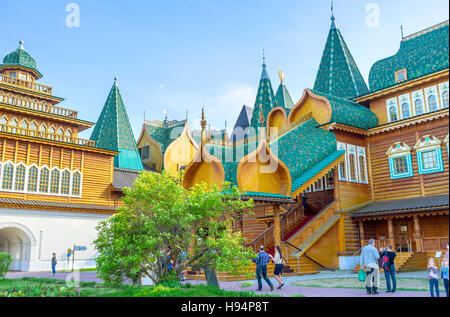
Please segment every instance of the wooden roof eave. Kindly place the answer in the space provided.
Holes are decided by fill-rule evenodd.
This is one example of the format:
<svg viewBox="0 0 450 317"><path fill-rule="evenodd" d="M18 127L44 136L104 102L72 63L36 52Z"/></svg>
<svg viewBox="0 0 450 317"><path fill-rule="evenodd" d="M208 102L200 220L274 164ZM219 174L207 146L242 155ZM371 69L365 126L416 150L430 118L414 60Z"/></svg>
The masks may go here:
<svg viewBox="0 0 450 317"><path fill-rule="evenodd" d="M85 151L99 153L114 156L120 153L117 151L110 150L98 148L96 147L86 146L54 140L46 139L30 136L9 133L0 131L0 137L4 137L8 139L18 140L23 141L41 144L44 144L72 149Z"/></svg>
<svg viewBox="0 0 450 317"><path fill-rule="evenodd" d="M50 100L51 101L55 104L59 103L65 100L64 98L44 93L37 91L27 89L16 86L5 84L7 83L1 83L0 81L0 87L3 89L25 94L33 96L38 98Z"/></svg>
<svg viewBox="0 0 450 317"><path fill-rule="evenodd" d="M314 184L315 182L323 177L331 170L341 163L344 159L345 157L345 153L342 154L342 155L332 162L309 180L293 192L291 193L291 197L295 198L296 197L310 186Z"/></svg>
<svg viewBox="0 0 450 317"><path fill-rule="evenodd" d="M395 217L397 215L403 217L412 216L420 214L425 216L431 214L449 214L449 206L440 206L438 207L432 207L413 209L409 209L390 211L385 211L375 212L364 214L353 214L350 218L359 219L363 221L366 220L372 220L376 218L378 219Z"/></svg>

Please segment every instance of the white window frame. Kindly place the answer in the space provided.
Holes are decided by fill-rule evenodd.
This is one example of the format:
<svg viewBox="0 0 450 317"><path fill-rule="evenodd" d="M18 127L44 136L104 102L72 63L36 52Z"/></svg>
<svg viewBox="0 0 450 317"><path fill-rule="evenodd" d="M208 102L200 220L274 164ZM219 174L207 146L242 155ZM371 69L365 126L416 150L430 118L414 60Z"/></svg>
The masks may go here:
<svg viewBox="0 0 450 317"><path fill-rule="evenodd" d="M365 147L363 147L357 146L357 157L358 169L359 173L358 174L359 182L364 184L368 184L369 183L368 178L368 173L367 168L368 170L367 164L367 160ZM364 161L364 171L362 171L360 169L359 163L360 157L363 157ZM366 181L362 181L361 178L361 173L363 172L365 177Z"/></svg>
<svg viewBox="0 0 450 317"><path fill-rule="evenodd" d="M345 172L345 177L344 177L341 175L340 164L338 166L338 176L340 181L348 181L348 175L347 158L346 154L347 152L347 148L346 144L341 142L337 142L337 150L343 150L345 151L344 160L343 160Z"/></svg>
<svg viewBox="0 0 450 317"><path fill-rule="evenodd" d="M347 171L348 181L350 182L357 183L359 178L358 176L359 174L359 170L358 166L357 157L358 157L356 147L355 145L347 144L347 155L348 167ZM355 173L356 179L351 179L350 166L350 155L353 154L354 156Z"/></svg>

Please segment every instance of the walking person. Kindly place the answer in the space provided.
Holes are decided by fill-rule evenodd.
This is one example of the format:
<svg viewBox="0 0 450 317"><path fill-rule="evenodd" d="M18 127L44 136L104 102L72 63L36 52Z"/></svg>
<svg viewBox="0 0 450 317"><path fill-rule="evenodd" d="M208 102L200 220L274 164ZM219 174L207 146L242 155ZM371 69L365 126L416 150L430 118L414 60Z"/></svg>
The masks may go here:
<svg viewBox="0 0 450 317"><path fill-rule="evenodd" d="M52 255L51 264L53 276L57 275L56 274L56 268L57 262L56 255L54 252Z"/></svg>
<svg viewBox="0 0 450 317"><path fill-rule="evenodd" d="M360 267L365 270L366 274L366 288L367 294L379 294L377 290L379 283L379 269L378 260L380 256L379 252L375 247L375 239L370 239L367 246L363 247L361 252L360 259Z"/></svg>
<svg viewBox="0 0 450 317"><path fill-rule="evenodd" d="M443 281L444 286L446 294L446 297L449 297L449 262L448 258L444 258L442 263L441 272L441 278Z"/></svg>
<svg viewBox="0 0 450 317"><path fill-rule="evenodd" d="M283 257L281 247L276 245L275 250L275 254L273 258L273 261L275 265L274 274L275 277L279 284L278 288L276 289L280 289L285 285L282 281L282 273L285 261Z"/></svg>
<svg viewBox="0 0 450 317"><path fill-rule="evenodd" d="M386 248L380 252L380 256L382 259L382 268L384 269L384 273L386 281L387 288L387 292L392 292L393 294L396 290L395 264L395 262L396 252L391 250L393 249L392 244L388 244L386 250ZM391 286L391 279L392 281L392 289Z"/></svg>
<svg viewBox="0 0 450 317"><path fill-rule="evenodd" d="M267 276L267 264L270 263L271 257L269 254L264 251L264 246L260 246L260 252L255 260L254 258L253 261L256 265L256 274L258 283L258 287L257 291L262 291L262 285L261 276L262 276L271 289L272 292L273 290L273 286L270 280Z"/></svg>
<svg viewBox="0 0 450 317"><path fill-rule="evenodd" d="M427 270L429 274L429 281L431 297L435 297L434 295L433 288L435 289L436 293L436 297L440 297L439 294L439 286L438 273L438 269L435 265L434 258L430 258Z"/></svg>
<svg viewBox="0 0 450 317"><path fill-rule="evenodd" d="M301 196L302 200L303 208L305 214L307 211L307 197L305 192L302 192Z"/></svg>

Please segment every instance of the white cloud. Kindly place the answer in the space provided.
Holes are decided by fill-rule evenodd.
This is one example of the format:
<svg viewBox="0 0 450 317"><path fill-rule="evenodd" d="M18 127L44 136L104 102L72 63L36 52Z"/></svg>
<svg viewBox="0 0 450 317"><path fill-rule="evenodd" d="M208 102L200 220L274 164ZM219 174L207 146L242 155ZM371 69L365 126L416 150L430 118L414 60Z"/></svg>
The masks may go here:
<svg viewBox="0 0 450 317"><path fill-rule="evenodd" d="M161 89L165 87L165 85L164 84L160 84L159 87Z"/></svg>

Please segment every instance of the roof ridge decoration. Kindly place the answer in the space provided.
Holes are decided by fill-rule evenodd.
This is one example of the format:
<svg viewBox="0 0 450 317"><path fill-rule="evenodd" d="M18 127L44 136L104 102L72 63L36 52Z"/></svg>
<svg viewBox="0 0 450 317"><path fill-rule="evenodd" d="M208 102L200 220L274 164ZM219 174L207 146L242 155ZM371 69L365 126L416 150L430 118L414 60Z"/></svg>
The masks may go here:
<svg viewBox="0 0 450 317"><path fill-rule="evenodd" d="M220 160L214 156L209 154L209 153L205 146L206 136L205 128L207 123L204 114L204 110L202 107L202 121L201 119L202 133L201 142L197 152L194 158L185 169L185 173L182 182L182 186L185 188L190 188L199 183L205 183L209 186L215 185L220 189L222 189L225 178L225 173L224 168Z"/></svg>
<svg viewBox="0 0 450 317"><path fill-rule="evenodd" d="M369 91L365 82L344 40L340 31L335 24L334 13L331 18L331 25L314 85L314 89L324 93L339 96L348 99L352 99L368 93Z"/></svg>
<svg viewBox="0 0 450 317"><path fill-rule="evenodd" d="M276 101L272 87L271 82L266 69L265 57L264 55L263 68L256 98L250 123L250 127L257 129L260 125L259 121L261 108L263 112L264 118L266 118L271 110L277 106Z"/></svg>
<svg viewBox="0 0 450 317"><path fill-rule="evenodd" d="M446 21L411 35L401 40L399 50L392 56L379 60L372 65L369 75L370 93L376 92L402 84L408 83L414 80L449 68L449 23ZM407 79L398 83L395 73L401 70L406 70Z"/></svg>
<svg viewBox="0 0 450 317"><path fill-rule="evenodd" d="M134 170L143 170L143 165L137 147L124 103L121 96L116 78L98 120L91 135L90 140L95 141L96 147L120 152L114 159L114 166L116 167Z"/></svg>
<svg viewBox="0 0 450 317"><path fill-rule="evenodd" d="M164 155L164 169L169 171L173 176L181 169L187 166L194 158L198 150L198 146L193 137L190 131L189 125L190 124L186 123L182 132L178 138L173 141L167 148Z"/></svg>
<svg viewBox="0 0 450 317"><path fill-rule="evenodd" d="M256 150L246 156L239 162L236 174L238 186L241 191L248 192L270 193L287 196L291 193L292 182L291 175L285 163L280 160L272 151L267 142L265 130L263 125L259 134L259 143Z"/></svg>

